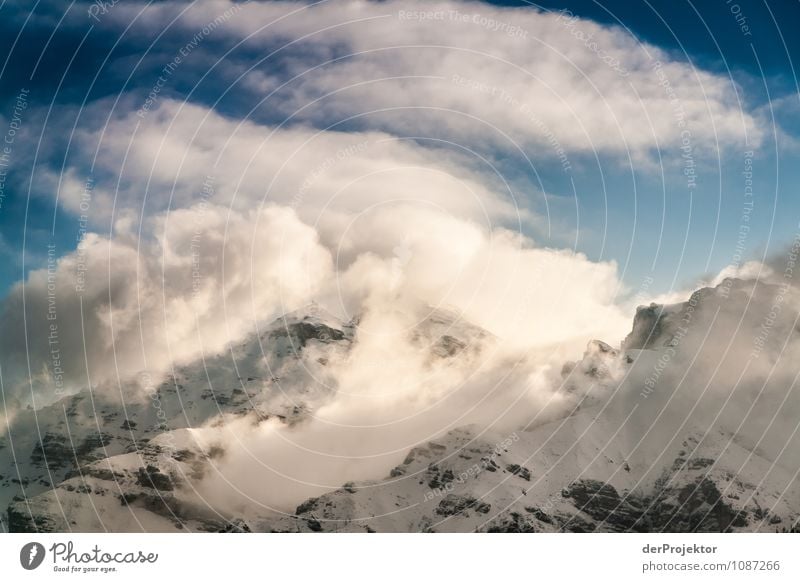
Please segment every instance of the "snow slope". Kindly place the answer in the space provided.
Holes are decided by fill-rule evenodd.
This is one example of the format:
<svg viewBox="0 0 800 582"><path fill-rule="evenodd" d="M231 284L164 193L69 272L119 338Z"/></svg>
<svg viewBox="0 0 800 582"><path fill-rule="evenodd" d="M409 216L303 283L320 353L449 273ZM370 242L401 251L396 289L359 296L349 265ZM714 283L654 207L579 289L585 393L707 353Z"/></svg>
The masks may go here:
<svg viewBox="0 0 800 582"><path fill-rule="evenodd" d="M220 435L233 420L246 419L255 426L268 420L291 426L309 422L310 414L337 393L331 366L346 359L360 339L358 321L344 323L315 306L278 320L225 354L184 367L140 402L121 397L135 390L122 386L119 400L86 392L16 419L0 452L0 503L10 506L3 525L13 531L377 531L381 532L460 531L780 531L796 529L800 511L796 435L762 426L773 410L778 419L782 409L750 388L731 381L744 363L742 345L751 346L752 332L742 339L725 326L738 316L738 329L756 330L777 290L772 286L736 281L723 288L701 289L683 304L639 308L631 332L618 349L599 341L590 342L581 361L564 364L559 393L569 405L558 417L524 423L510 430L494 425L465 425L409 450L395 467L370 480L345 483L339 488L301 502L293 511L234 510L213 504L198 491L226 453ZM411 331L413 340L439 362L485 348L492 336L447 311L435 311ZM791 326L777 327L766 341L767 353L798 332ZM774 374L771 381L780 394L782 377Z"/></svg>

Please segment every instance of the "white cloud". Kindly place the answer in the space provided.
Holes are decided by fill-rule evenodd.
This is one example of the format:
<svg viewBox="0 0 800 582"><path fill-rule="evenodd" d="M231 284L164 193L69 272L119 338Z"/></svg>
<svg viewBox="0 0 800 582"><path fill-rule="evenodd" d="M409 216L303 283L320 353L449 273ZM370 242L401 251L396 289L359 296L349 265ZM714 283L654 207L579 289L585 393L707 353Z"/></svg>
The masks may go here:
<svg viewBox="0 0 800 582"><path fill-rule="evenodd" d="M282 64L271 73L253 67L243 85L269 95L263 106L324 126L332 121L355 115L365 127L378 128L398 134L425 135L439 131L458 141L515 149L503 134L538 156L554 155L554 142L569 151L611 153L643 157L658 147L675 152L685 129L691 132L692 146L716 154L717 148L744 143L745 132L753 145L762 136L754 115L743 109L732 79L696 68L632 37L625 29L527 8L506 8L470 2L347 2L307 4L292 2L250 3L213 33L222 38L246 39L245 47L276 51L269 62ZM231 5L216 0L198 3L179 20L186 31L199 30ZM177 9L158 5L144 19L160 20Z"/></svg>
<svg viewBox="0 0 800 582"><path fill-rule="evenodd" d="M165 99L142 120L135 112L120 113L103 127L84 128L76 136L68 170L62 179L58 202L77 215L86 184L78 176L91 165L97 150L94 172L98 175L88 214L95 225L108 223L112 209L134 211L139 216L148 216L172 208L188 207L203 197L203 183L213 182L212 202L247 211L262 204L277 204L294 208L307 222L335 221L338 216L383 203L413 200L491 225L495 220L513 221L529 217L497 177L490 178L488 168L476 168L476 161L460 155L444 153L433 155L428 149L382 132L320 131L305 127L268 127L245 120L231 120L201 106ZM58 184L56 177L47 174L45 186ZM101 110L105 102L92 107Z"/></svg>
<svg viewBox="0 0 800 582"><path fill-rule="evenodd" d="M9 395L21 396L29 380L39 390L37 406L48 403L67 392L93 385L113 391L116 380L129 378L141 370L164 371L207 353L215 353L254 329L253 323L307 303L333 269L330 255L318 244L314 230L301 223L290 209L268 208L259 213L238 214L217 206L198 206L155 217L142 240L123 230L114 241L89 233L78 250L65 256L49 269L32 272L25 283L16 285L2 305L4 333L0 342L5 386ZM63 370L63 382L56 382L56 367ZM30 378L24 362L32 364Z"/></svg>

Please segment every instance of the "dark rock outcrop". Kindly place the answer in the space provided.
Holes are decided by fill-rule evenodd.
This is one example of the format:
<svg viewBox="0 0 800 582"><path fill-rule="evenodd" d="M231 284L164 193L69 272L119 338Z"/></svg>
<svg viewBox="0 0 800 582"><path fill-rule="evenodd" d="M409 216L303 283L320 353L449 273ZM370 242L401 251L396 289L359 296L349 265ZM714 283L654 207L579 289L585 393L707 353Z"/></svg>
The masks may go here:
<svg viewBox="0 0 800 582"><path fill-rule="evenodd" d="M345 339L345 335L341 330L335 329L321 323L312 323L305 321L293 323L281 329L277 329L271 333L271 337L276 338L288 338L300 348L305 347L308 341L315 340L326 343L332 341L336 341Z"/></svg>
<svg viewBox="0 0 800 582"><path fill-rule="evenodd" d="M452 516L458 514L465 516L469 515L468 510L471 509L479 513L485 514L489 512L491 507L488 503L482 502L471 496L464 496L453 494L448 494L438 505L435 511L437 515L446 516Z"/></svg>

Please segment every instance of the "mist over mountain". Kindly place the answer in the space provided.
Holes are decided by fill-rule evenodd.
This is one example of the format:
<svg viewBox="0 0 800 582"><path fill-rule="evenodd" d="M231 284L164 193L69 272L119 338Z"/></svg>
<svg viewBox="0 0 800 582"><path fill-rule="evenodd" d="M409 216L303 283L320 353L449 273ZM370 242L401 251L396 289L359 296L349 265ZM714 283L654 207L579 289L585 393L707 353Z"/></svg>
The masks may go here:
<svg viewBox="0 0 800 582"><path fill-rule="evenodd" d="M415 313L366 311L345 322L315 303L278 319L218 356L187 364L160 383L143 377L114 391L84 391L39 410L21 412L12 423L0 454L5 524L12 531L552 531L779 531L795 529L800 512L798 437L793 361L798 344L796 291L774 281L723 279L717 286L699 289L682 303L639 307L628 335L615 346L598 340L589 342L581 360L560 363L537 354L498 350L499 338L453 312L417 304ZM765 328L777 299L784 314Z"/></svg>

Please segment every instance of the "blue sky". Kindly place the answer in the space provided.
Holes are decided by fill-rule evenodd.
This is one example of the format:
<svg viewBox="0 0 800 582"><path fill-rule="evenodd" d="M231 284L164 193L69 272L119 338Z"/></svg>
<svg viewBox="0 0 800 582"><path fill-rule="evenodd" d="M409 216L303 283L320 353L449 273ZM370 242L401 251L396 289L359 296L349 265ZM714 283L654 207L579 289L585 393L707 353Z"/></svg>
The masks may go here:
<svg viewBox="0 0 800 582"><path fill-rule="evenodd" d="M166 63L192 40L192 34L228 6L214 3L192 7L177 2L154 18L152 6L122 1L94 19L87 14L92 4L41 1L32 6L6 2L0 9L0 54L6 55L0 88L0 132L7 132L20 90L29 90L28 107L21 113L21 129L13 142L0 217L0 294L29 271L45 265L47 245L54 242L60 256L74 251L81 213L56 201L57 179L72 168L77 184L92 176L98 188L113 189L131 179L111 166L93 168L94 153L72 135L97 130L107 119L137 110ZM567 152L571 163L568 174L554 156L521 147L535 160L535 173L515 149L479 143L527 208L540 217L550 212L550 224L523 221L522 229L540 244L583 251L593 260L616 260L625 283L634 291L652 276L654 291L690 286L696 278L717 272L731 262L741 233L746 143L718 145L705 136L695 138L696 185L690 190L682 172L679 147L663 147L653 156L576 148ZM800 219L800 170L796 164L799 104L795 64L800 56L797 36L788 26L800 18L800 5L795 2L704 2L595 3L588 2L501 3L530 11L569 11L587 23L595 22L619 35L659 48L670 60L719 78L721 87L737 98L763 135L752 147L754 205L745 242L746 256L759 257L782 250L797 232ZM203 106L230 120L247 119L268 126L280 123L355 131L377 128L430 147L432 155L456 155L441 140L450 140L449 124L431 125L427 136L401 121L374 113L354 117L353 110L311 106L310 115L287 119L284 106L263 103L264 93L239 79L241 71L258 71L272 88L276 79L287 80L299 61L307 68L337 54L339 44L286 43L291 29L257 44L219 29L206 36L169 78L158 98ZM91 230L108 235L112 222L99 214L93 217ZM310 96L290 88L276 94L296 104ZM199 12L189 26L180 14L185 7ZM522 40L520 51L535 50L534 34ZM462 4L463 13L480 13L480 4ZM475 133L466 134L465 144L476 145ZM508 12L512 22L520 12ZM234 14L230 26L241 23Z"/></svg>

